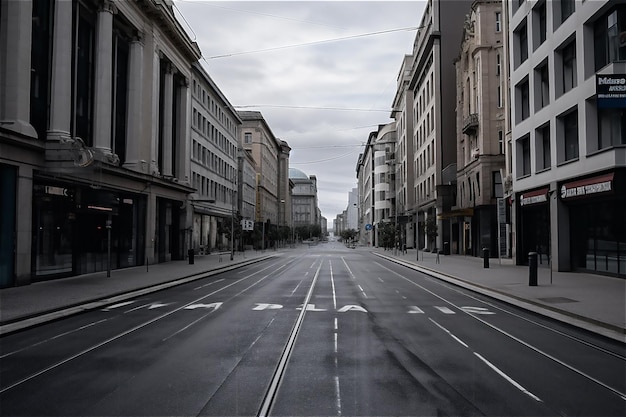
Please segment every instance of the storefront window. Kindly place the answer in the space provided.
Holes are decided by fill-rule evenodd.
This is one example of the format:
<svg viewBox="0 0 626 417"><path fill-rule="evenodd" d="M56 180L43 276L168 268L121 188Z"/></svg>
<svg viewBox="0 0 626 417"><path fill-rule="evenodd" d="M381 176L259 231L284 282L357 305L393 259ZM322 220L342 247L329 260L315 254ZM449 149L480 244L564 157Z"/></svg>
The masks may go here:
<svg viewBox="0 0 626 417"><path fill-rule="evenodd" d="M623 221L619 221L623 216L619 211L618 205L614 200L591 204L576 205L572 207L570 219L573 237L572 241L574 245L572 249L575 268L606 273L611 275L626 276L626 229L623 225Z"/></svg>

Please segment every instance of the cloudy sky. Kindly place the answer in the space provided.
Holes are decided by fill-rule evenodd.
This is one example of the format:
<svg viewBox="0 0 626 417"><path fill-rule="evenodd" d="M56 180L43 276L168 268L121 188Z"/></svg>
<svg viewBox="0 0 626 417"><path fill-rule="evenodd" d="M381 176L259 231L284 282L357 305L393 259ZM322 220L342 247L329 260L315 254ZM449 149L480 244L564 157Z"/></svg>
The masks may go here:
<svg viewBox="0 0 626 417"><path fill-rule="evenodd" d="M198 43L203 55L202 64L227 98L237 109L260 111L276 137L286 141L291 146L290 166L317 177L319 206L330 227L334 218L347 208L348 192L357 185L356 163L370 132L377 130L377 125L388 123L398 74L404 55L410 53L425 3L421 1L272 1L227 1L175 0L175 6L191 36Z"/></svg>

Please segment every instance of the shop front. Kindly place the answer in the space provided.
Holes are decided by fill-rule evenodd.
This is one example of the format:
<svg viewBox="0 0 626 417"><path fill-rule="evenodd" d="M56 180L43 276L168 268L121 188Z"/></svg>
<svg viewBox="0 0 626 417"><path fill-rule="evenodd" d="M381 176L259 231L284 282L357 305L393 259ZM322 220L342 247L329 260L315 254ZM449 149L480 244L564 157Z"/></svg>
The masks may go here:
<svg viewBox="0 0 626 417"><path fill-rule="evenodd" d="M522 265L528 265L528 254L535 251L538 255L538 262L541 264L550 262L550 211L548 195L549 189L547 186L542 188L530 190L517 194L518 209L517 224L517 256L516 263Z"/></svg>
<svg viewBox="0 0 626 417"><path fill-rule="evenodd" d="M570 241L570 249L572 269L621 277L626 279L626 218L624 211L626 204L626 170L615 170L601 174L560 183L557 190L560 202L567 207L569 213Z"/></svg>
<svg viewBox="0 0 626 417"><path fill-rule="evenodd" d="M77 275L107 270L109 266L114 269L140 265L144 263L146 203L145 198L139 195L110 190L98 189L69 183L44 180L35 180L33 191L33 227L31 265L33 280L44 280L53 278ZM111 255L109 259L109 247Z"/></svg>

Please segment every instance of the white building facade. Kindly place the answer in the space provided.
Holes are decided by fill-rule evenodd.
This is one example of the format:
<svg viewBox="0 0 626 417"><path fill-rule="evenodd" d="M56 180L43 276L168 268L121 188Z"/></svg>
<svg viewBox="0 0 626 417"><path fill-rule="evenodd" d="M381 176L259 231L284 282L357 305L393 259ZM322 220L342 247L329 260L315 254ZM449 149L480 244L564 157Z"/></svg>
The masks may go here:
<svg viewBox="0 0 626 417"><path fill-rule="evenodd" d="M554 1L513 2L510 8L510 27L513 165L513 181L516 228L517 263L526 263L529 252L538 252L541 263L552 257L551 268L560 271L580 270L625 277L626 273L626 225L622 210L626 202L626 98L622 92L626 77L626 47L621 36L626 30L626 4L621 1L598 1L562 0Z"/></svg>

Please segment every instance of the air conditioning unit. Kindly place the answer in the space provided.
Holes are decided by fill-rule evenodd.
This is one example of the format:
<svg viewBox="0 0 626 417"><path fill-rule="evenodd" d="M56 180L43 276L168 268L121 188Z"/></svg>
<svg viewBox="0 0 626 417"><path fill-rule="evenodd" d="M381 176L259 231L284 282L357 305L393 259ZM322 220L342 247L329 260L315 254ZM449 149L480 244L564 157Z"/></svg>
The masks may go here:
<svg viewBox="0 0 626 417"><path fill-rule="evenodd" d="M474 159L478 159L478 158L480 154L479 148L476 148L471 151L471 158Z"/></svg>

